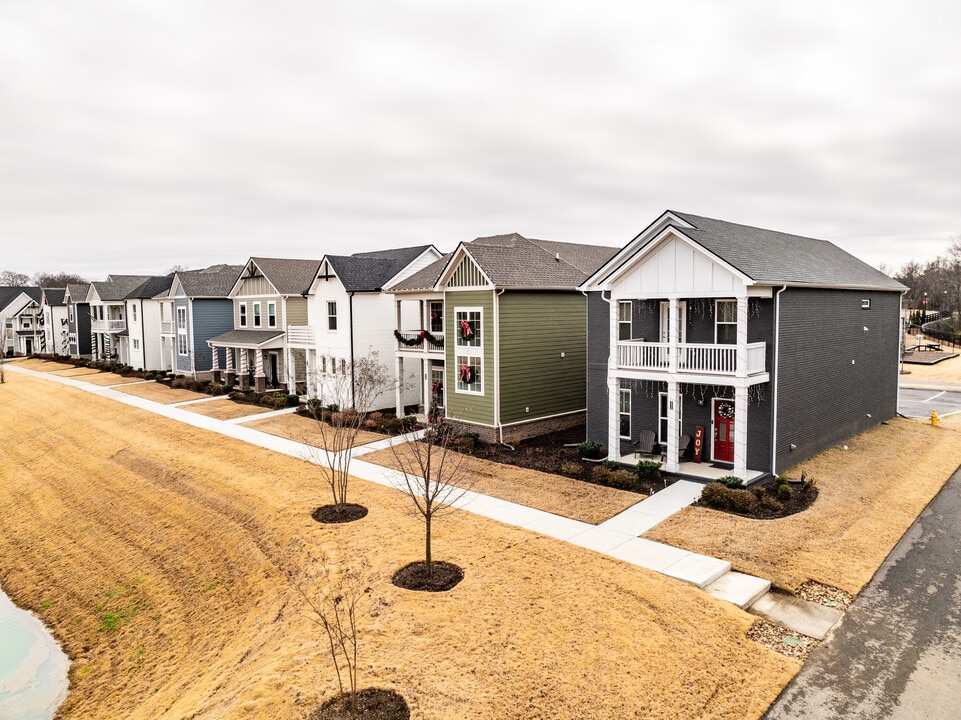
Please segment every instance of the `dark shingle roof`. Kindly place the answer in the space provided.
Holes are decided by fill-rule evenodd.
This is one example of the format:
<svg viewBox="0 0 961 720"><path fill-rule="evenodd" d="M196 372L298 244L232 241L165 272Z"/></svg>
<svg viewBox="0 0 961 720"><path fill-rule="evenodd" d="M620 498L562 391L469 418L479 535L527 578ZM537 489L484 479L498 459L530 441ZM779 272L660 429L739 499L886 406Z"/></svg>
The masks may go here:
<svg viewBox="0 0 961 720"><path fill-rule="evenodd" d="M67 284L67 290L70 294L71 300L75 303L84 302L89 288L89 283L82 283L80 284Z"/></svg>
<svg viewBox="0 0 961 720"><path fill-rule="evenodd" d="M437 260L418 271L385 289L388 291L407 291L417 290L424 291L433 289L447 265L452 253L447 253Z"/></svg>
<svg viewBox="0 0 961 720"><path fill-rule="evenodd" d="M169 290L174 276L172 273L165 276L153 276L146 279L145 281L134 288L124 298L129 299L152 298Z"/></svg>
<svg viewBox="0 0 961 720"><path fill-rule="evenodd" d="M263 345L284 335L284 330L263 330L235 329L209 339L209 342L215 343L221 345L235 345L258 346Z"/></svg>
<svg viewBox="0 0 961 720"><path fill-rule="evenodd" d="M497 287L566 287L575 288L593 272L618 252L617 248L529 239L513 232L513 234L478 238L463 246Z"/></svg>
<svg viewBox="0 0 961 720"><path fill-rule="evenodd" d="M43 294L48 305L53 306L63 305L64 303L65 288L43 288Z"/></svg>
<svg viewBox="0 0 961 720"><path fill-rule="evenodd" d="M906 288L874 268L829 242L673 211L669 212L692 225L693 229L680 227L676 229L757 282L776 284L809 284L813 286L846 286L900 291Z"/></svg>
<svg viewBox="0 0 961 720"><path fill-rule="evenodd" d="M106 281L98 281L90 284L96 289L101 301L106 302L112 302L124 300L128 294L138 286L148 280L151 276L141 275L110 275Z"/></svg>
<svg viewBox="0 0 961 720"><path fill-rule="evenodd" d="M281 295L302 295L307 293L316 275L320 265L320 260L267 258L254 257L250 259L257 264L259 269Z"/></svg>
<svg viewBox="0 0 961 720"><path fill-rule="evenodd" d="M245 266L239 265L216 265L205 269L184 271L177 273L181 285L186 296L193 298L223 298L227 296Z"/></svg>
<svg viewBox="0 0 961 720"><path fill-rule="evenodd" d="M407 248L401 248L370 252L358 253L348 256L325 256L332 268L348 292L374 292L382 290L384 285L432 246L424 245Z"/></svg>
<svg viewBox="0 0 961 720"><path fill-rule="evenodd" d="M0 287L0 309L4 308L17 298L22 293L39 303L42 296L41 288L30 286L22 287L10 286Z"/></svg>

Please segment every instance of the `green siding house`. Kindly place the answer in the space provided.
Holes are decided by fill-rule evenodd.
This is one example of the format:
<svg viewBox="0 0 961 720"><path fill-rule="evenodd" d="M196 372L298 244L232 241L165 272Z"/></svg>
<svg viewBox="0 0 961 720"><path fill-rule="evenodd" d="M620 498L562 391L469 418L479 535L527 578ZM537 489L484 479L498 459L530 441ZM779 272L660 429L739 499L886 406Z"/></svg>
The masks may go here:
<svg viewBox="0 0 961 720"><path fill-rule="evenodd" d="M575 288L617 252L612 248L528 239L516 234L480 238L461 245L452 253L386 290L395 297L397 349L394 355L398 377L413 379L420 389L420 413L435 411L471 427L487 441L508 442L584 423L586 406L587 298ZM405 411L398 398L398 414Z"/></svg>

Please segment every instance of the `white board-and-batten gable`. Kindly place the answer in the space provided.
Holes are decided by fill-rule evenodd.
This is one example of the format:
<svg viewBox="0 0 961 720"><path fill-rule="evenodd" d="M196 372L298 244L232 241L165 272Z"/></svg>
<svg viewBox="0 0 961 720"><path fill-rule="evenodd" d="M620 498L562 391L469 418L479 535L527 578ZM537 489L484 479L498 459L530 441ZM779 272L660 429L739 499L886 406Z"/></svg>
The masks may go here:
<svg viewBox="0 0 961 720"><path fill-rule="evenodd" d="M243 270L228 295L229 298L252 297L275 295L281 294L258 266L255 260L251 258L247 262Z"/></svg>
<svg viewBox="0 0 961 720"><path fill-rule="evenodd" d="M677 296L729 297L746 294L745 287L755 284L751 279L672 228L661 230L658 236L642 248L633 259L627 262L607 279L612 298L664 297Z"/></svg>
<svg viewBox="0 0 961 720"><path fill-rule="evenodd" d="M486 273L474 259L462 242L439 279L437 286L441 291L445 290L491 288L494 284Z"/></svg>

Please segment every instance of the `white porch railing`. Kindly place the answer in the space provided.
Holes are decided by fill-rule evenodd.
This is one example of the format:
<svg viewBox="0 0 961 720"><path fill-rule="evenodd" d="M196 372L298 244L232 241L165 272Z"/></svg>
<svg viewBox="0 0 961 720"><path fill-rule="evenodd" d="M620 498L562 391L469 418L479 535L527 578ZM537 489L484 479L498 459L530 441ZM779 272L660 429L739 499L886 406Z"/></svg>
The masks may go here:
<svg viewBox="0 0 961 720"><path fill-rule="evenodd" d="M444 350L444 336L440 333L431 333L434 338L439 342L435 343L425 337L421 338L419 329L418 331L398 331L397 335L408 341L410 344L403 342L397 338L397 350L437 352L441 354Z"/></svg>
<svg viewBox="0 0 961 720"><path fill-rule="evenodd" d="M172 321L161 321L161 334L166 335L171 335L175 334L175 323Z"/></svg>
<svg viewBox="0 0 961 720"><path fill-rule="evenodd" d="M309 325L304 326L287 326L287 342L289 346L307 347L309 348L315 346L315 335L314 328Z"/></svg>
<svg viewBox="0 0 961 720"><path fill-rule="evenodd" d="M699 344L682 343L676 346L678 372L726 375L735 375L737 371L737 345ZM627 342L618 342L618 368L664 371L669 370L673 346L669 343ZM765 368L766 346L764 342L747 344L747 363L746 374L750 375L764 372Z"/></svg>
<svg viewBox="0 0 961 720"><path fill-rule="evenodd" d="M126 329L126 320L91 320L91 331L98 333L108 333L121 332Z"/></svg>

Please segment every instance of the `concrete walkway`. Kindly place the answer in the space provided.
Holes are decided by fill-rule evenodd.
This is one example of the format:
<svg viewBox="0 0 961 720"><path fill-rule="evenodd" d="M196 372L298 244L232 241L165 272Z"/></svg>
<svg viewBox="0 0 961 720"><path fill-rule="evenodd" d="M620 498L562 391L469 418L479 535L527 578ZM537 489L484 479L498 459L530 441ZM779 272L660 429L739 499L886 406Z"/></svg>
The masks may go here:
<svg viewBox="0 0 961 720"><path fill-rule="evenodd" d="M597 526L471 491L465 492L454 505L473 513L586 548L609 556L692 584L719 598L749 610L761 597L765 599L765 617L783 626L813 637L824 638L824 618L819 615L816 624L805 624L805 613L798 613L793 604L785 605L781 599L790 597L767 592L772 584L767 580L732 571L730 562L637 537L699 498L703 485L685 480L678 481ZM122 392L111 386L97 386L83 380L18 367L11 363L6 369L55 382L148 411L177 421L314 463L320 462L318 453L305 444L245 427L242 422L293 412L289 409L225 421L190 412L180 408L196 400L166 405ZM353 476L398 490L405 480L400 472L364 461L362 455L390 446L396 439L389 438L354 448L349 472Z"/></svg>

